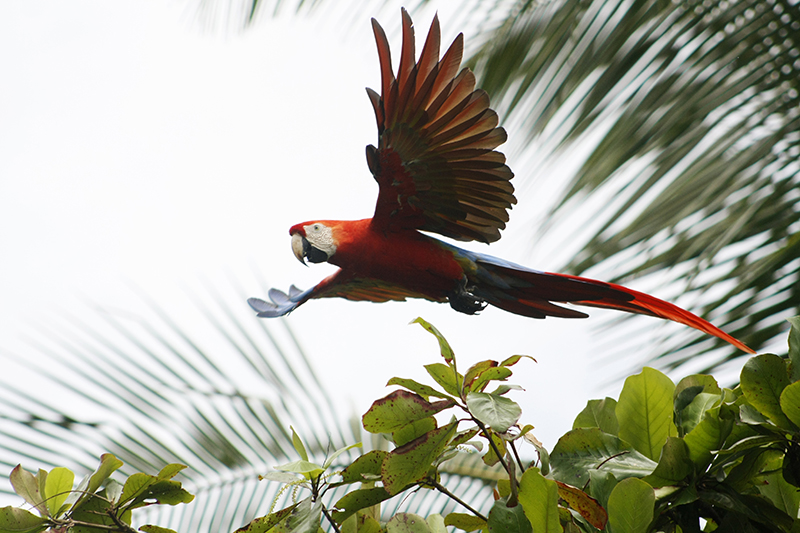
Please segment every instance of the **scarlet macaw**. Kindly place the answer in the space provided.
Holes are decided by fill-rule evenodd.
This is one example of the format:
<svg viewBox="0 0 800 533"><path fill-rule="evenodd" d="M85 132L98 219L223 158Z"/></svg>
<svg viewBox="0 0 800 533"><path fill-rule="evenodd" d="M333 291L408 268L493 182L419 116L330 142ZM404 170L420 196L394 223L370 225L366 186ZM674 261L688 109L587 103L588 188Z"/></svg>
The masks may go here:
<svg viewBox="0 0 800 533"><path fill-rule="evenodd" d="M418 298L447 303L456 311L474 315L488 304L527 317L586 318L587 314L551 303L559 302L613 309L658 317L682 323L722 339L747 352L754 353L750 348L701 318L666 301L614 284L573 276L537 271L491 256L458 248L419 232L433 232L460 241L496 242L509 217L507 211L516 201L510 181L513 176L502 154L494 149L507 140L486 92L475 88L475 76L466 68L458 72L463 50L463 34L459 34L444 56L439 60L440 26L435 16L419 59L415 64L414 30L410 16L402 9L403 37L398 77L392 71L389 43L381 26L372 18L381 71L381 95L367 89L378 123L379 147L367 146L367 164L380 189L373 218L354 221L317 220L297 224L290 228L292 250L299 261L328 262L341 268L309 290L301 291L292 285L288 294L275 289L269 291L271 302L252 297L247 301L260 317L284 316L311 298L335 297L374 302Z"/></svg>

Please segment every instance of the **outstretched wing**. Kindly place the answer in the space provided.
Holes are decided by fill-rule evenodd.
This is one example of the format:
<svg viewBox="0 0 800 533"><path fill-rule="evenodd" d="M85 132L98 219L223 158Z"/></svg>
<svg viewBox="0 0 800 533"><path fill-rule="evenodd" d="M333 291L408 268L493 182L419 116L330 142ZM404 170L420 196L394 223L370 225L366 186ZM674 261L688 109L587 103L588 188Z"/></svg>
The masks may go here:
<svg viewBox="0 0 800 533"><path fill-rule="evenodd" d="M381 95L367 88L378 121L379 147L367 146L368 165L380 188L373 222L386 232L396 229L421 229L462 241L475 240L488 243L496 241L509 218L507 211L516 201L510 180L514 175L505 163L505 156L494 149L506 140L506 133L498 124L497 114L490 108L488 94L475 88L475 76L467 68L458 72L463 52L463 35L459 34L443 57L439 59L440 33L438 17L434 19L419 59L415 64L414 30L408 13L403 8L403 40L398 75L394 76L388 42L382 27L372 18L381 68Z"/></svg>
<svg viewBox="0 0 800 533"><path fill-rule="evenodd" d="M257 312L259 317L274 317L285 316L310 299L339 297L354 301L384 302L389 301L403 301L407 298L431 298L420 293L415 292L396 285L369 278L349 278L340 270L310 289L303 291L292 285L287 294L277 289L271 289L268 294L271 301L267 301L257 298L248 298L247 303Z"/></svg>

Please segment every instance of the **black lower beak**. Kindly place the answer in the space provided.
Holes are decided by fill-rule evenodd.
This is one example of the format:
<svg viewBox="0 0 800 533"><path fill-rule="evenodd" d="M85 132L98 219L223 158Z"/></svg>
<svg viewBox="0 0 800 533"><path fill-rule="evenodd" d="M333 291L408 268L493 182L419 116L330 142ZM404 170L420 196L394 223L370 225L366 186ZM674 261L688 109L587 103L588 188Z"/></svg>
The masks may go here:
<svg viewBox="0 0 800 533"><path fill-rule="evenodd" d="M303 252L308 261L312 263L320 263L325 262L329 259L326 253L310 245L310 243L303 237Z"/></svg>

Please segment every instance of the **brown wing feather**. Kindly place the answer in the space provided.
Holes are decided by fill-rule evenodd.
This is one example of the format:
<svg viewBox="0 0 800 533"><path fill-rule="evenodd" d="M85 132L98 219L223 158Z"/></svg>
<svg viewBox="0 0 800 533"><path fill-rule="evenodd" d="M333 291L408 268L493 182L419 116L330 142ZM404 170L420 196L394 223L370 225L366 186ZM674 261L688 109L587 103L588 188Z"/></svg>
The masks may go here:
<svg viewBox="0 0 800 533"><path fill-rule="evenodd" d="M516 201L510 180L514 175L505 163L505 156L494 149L506 140L506 133L498 124L497 113L490 108L489 96L483 91L475 89L475 76L467 69L459 70L463 52L463 35L459 35L440 60L440 30L438 16L434 19L418 61L415 63L414 29L407 12L403 9L403 39L397 77L393 74L388 40L380 25L372 19L381 69L381 94L367 90L375 112L379 135L379 148L368 147L368 163L380 189L373 222L385 231L404 229L418 229L434 232L462 241L475 240L488 243L498 240L508 218L507 212Z"/></svg>
<svg viewBox="0 0 800 533"><path fill-rule="evenodd" d="M384 302L389 301L404 301L408 298L432 299L430 297L401 286L370 278L355 278L341 270L337 272L320 282L311 292L308 298L326 298L339 297L354 301Z"/></svg>

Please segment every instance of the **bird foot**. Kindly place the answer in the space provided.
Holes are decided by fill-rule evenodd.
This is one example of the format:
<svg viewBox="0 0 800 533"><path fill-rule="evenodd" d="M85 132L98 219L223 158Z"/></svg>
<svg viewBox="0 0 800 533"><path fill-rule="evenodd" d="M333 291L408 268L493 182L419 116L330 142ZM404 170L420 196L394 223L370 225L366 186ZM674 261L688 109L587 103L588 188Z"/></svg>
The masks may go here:
<svg viewBox="0 0 800 533"><path fill-rule="evenodd" d="M467 287L467 278L464 278L454 291L449 292L447 295L450 306L455 310L462 313L473 315L482 310L487 306L486 302L480 298L477 297L471 292L475 287Z"/></svg>

